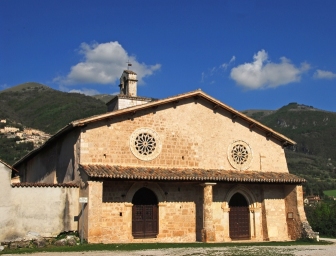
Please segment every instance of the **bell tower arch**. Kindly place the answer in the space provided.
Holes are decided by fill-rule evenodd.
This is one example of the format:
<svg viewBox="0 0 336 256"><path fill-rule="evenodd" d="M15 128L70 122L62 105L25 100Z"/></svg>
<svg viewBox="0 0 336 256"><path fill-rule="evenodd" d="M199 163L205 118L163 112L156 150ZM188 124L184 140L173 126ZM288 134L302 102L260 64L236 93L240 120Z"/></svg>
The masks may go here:
<svg viewBox="0 0 336 256"><path fill-rule="evenodd" d="M120 78L120 86L119 84L120 90L120 95L130 96L133 97L137 97L137 82L138 82L136 73L130 70L124 70L122 75Z"/></svg>

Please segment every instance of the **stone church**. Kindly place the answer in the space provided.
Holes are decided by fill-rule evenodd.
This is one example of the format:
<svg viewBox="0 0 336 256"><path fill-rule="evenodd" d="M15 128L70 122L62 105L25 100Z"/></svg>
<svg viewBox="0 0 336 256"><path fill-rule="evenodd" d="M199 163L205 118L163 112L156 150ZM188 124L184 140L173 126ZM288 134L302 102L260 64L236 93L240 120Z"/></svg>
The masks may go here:
<svg viewBox="0 0 336 256"><path fill-rule="evenodd" d="M254 120L199 90L194 91L159 100L137 96L137 74L129 70L125 70L120 79L120 93L107 103L107 113L72 122L54 135L41 147L31 152L13 166L19 171L21 183L74 184L78 185L78 197L86 197L88 201L82 211L80 202L71 202L78 205L78 216L69 216L76 219L79 232L83 232L85 239L90 243L149 242L226 242L238 240L263 241L277 241L294 240L305 236L307 222L303 206L303 193L301 184L306 181L288 172L284 149L287 145L295 145L294 141Z"/></svg>

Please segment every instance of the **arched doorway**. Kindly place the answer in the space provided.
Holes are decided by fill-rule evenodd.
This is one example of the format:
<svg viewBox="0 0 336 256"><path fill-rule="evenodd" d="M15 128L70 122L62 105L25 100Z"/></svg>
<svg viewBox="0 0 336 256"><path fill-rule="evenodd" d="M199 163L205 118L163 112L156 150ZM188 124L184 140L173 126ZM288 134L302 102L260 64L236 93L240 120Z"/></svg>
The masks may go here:
<svg viewBox="0 0 336 256"><path fill-rule="evenodd" d="M153 191L147 188L143 187L136 192L133 197L132 202L133 206L132 211L132 234L134 238L152 238L157 236L158 232L158 201L156 196Z"/></svg>
<svg viewBox="0 0 336 256"><path fill-rule="evenodd" d="M250 231L249 210L248 203L244 196L239 193L235 193L231 198L229 202L230 211L229 214L229 226L230 238L234 240L239 239L250 239Z"/></svg>

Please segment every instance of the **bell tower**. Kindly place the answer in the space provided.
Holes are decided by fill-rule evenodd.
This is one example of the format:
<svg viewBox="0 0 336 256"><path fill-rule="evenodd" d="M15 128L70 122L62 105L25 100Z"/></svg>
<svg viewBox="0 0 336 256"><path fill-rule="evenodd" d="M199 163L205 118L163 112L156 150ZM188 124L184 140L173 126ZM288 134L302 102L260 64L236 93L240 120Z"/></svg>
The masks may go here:
<svg viewBox="0 0 336 256"><path fill-rule="evenodd" d="M133 97L137 97L137 82L138 82L136 73L130 70L124 70L120 79L120 86L119 84L120 90L120 95L123 95Z"/></svg>
<svg viewBox="0 0 336 256"><path fill-rule="evenodd" d="M119 94L114 96L110 101L106 103L108 112L114 111L139 105L145 104L154 100L152 98L142 97L137 96L137 82L138 82L136 73L130 70L124 70L120 78L120 92Z"/></svg>

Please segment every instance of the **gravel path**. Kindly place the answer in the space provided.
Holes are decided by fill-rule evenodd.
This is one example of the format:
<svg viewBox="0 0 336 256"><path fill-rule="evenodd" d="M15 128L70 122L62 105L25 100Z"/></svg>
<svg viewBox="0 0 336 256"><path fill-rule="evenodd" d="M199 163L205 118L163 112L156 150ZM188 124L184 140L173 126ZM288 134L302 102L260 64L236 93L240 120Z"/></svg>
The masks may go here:
<svg viewBox="0 0 336 256"><path fill-rule="evenodd" d="M328 256L336 256L336 239L323 239L320 240L326 240L334 243L330 245L319 245L285 246L250 246L207 248L182 248L162 249L131 251L94 251L80 252L58 253L54 253L46 252L30 254L28 255L37 256L55 256L59 255L78 256L155 256L168 256L172 255L177 256L186 256L207 255L211 256L228 255L232 256L239 255L254 255L258 256L263 255L279 255L283 256L287 255L296 256L315 256L319 255ZM10 256L15 254L6 254Z"/></svg>

